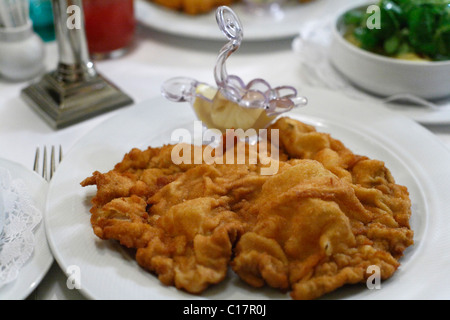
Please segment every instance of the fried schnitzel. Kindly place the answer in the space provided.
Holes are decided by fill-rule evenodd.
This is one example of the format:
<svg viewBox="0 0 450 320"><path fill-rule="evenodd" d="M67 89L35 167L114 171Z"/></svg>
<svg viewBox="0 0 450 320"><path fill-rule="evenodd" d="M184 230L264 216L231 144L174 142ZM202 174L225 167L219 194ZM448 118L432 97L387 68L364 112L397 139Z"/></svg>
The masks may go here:
<svg viewBox="0 0 450 320"><path fill-rule="evenodd" d="M105 173L95 172L80 184L84 187L95 185L98 193L92 198L91 223L95 234L100 238L117 240L126 247L136 249L136 261L144 268L157 275L161 282L197 295L209 287L224 280L230 267L244 281L254 287L270 286L290 293L293 299L315 299L344 285L364 282L371 275L367 271L370 266L378 266L383 280L391 277L397 269L404 250L413 244L413 232L410 227L411 205L407 188L397 184L383 162L354 154L339 141L307 124L286 117L280 119L268 128L269 136L273 129L279 130L279 156L277 162L279 169L275 175L262 175L261 171L266 164L260 158L256 163L228 164L207 164L201 161L175 165L170 158L174 144L145 150L133 149L110 171ZM224 148L223 157L237 150ZM204 149L206 146L189 146Z"/></svg>

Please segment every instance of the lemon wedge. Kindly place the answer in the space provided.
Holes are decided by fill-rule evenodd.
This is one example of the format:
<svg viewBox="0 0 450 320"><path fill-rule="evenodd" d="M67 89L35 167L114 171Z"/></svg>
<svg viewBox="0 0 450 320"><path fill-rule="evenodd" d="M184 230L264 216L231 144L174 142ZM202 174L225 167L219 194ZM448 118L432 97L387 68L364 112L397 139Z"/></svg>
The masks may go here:
<svg viewBox="0 0 450 320"><path fill-rule="evenodd" d="M253 127L256 121L261 115L263 113L265 113L263 109L251 109L242 107L235 103L227 100L219 91L214 98L211 110L211 118L214 124L220 129L226 129L230 128L246 130Z"/></svg>
<svg viewBox="0 0 450 320"><path fill-rule="evenodd" d="M212 100L212 102L201 98L196 98L193 104L194 111L199 119L210 129L218 129L224 133L227 129L240 129L247 130L252 128L257 130L263 128L276 117L268 117L263 109L251 109L242 107L235 103L225 98L217 89L201 83L196 89L196 93L208 99Z"/></svg>
<svg viewBox="0 0 450 320"><path fill-rule="evenodd" d="M214 128L213 122L211 118L211 112L212 102L206 100L202 98L197 97L194 101L192 106L199 120L203 122L206 127L210 128ZM196 93L212 101L217 93L217 89L209 86L205 84L199 84L196 89Z"/></svg>
<svg viewBox="0 0 450 320"><path fill-rule="evenodd" d="M206 84L199 84L196 88L196 93L199 94L200 94L207 98L211 100L213 100L217 92L217 89Z"/></svg>

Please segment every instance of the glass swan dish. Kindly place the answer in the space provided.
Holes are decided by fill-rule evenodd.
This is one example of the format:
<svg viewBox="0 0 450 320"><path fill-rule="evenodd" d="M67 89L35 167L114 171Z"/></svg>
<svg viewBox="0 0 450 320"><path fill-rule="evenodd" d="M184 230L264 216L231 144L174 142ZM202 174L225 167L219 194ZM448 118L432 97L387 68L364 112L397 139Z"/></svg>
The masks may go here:
<svg viewBox="0 0 450 320"><path fill-rule="evenodd" d="M215 87L188 77L178 77L172 78L163 83L161 92L168 100L176 102L186 102L190 103L198 119L202 121L205 126L210 129L214 128L224 132L228 129L241 129L246 130L252 128L256 130L263 129L272 123L278 116L295 108L307 105L307 98L297 95L297 90L290 86L271 87L268 82L262 79L255 79L246 84L237 75L228 75L226 68L226 59L239 48L243 38L243 29L237 16L228 6L221 6L216 11L216 18L219 28L230 41L223 47L218 56L214 70L214 76L216 83Z"/></svg>

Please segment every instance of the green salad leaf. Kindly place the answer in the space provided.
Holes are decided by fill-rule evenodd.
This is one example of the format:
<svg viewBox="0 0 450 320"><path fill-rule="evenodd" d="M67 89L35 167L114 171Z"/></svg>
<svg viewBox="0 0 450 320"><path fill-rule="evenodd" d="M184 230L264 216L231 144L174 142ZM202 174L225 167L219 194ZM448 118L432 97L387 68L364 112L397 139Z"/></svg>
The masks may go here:
<svg viewBox="0 0 450 320"><path fill-rule="evenodd" d="M367 21L374 14L359 10L348 11L344 16L344 22L362 49L389 56L396 56L407 53L414 53L419 56L433 60L450 60L450 0L379 0L378 4L380 21L379 28L373 28Z"/></svg>

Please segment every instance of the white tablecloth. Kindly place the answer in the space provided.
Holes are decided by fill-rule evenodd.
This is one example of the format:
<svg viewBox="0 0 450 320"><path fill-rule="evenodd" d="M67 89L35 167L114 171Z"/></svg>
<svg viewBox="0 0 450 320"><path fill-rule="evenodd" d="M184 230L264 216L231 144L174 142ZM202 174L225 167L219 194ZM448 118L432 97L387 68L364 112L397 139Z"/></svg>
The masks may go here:
<svg viewBox="0 0 450 320"><path fill-rule="evenodd" d="M213 70L218 52L225 42L183 38L164 34L139 26L137 30L135 47L125 56L116 60L96 61L96 69L128 94L138 103L159 95L162 81L177 76L188 76L203 81L214 84ZM61 130L53 130L32 110L19 97L20 90L28 83L12 83L0 78L0 157L17 162L32 169L36 147L40 146L61 145L65 153L86 133L106 119L120 112L121 109L105 114ZM258 76L267 80L273 85L289 84L301 89L303 85L302 76L298 71L298 58L291 48L292 38L269 42L244 42L240 49L227 61L228 72L242 76L246 82ZM29 297L41 299L78 299L83 297L76 291L67 289L65 276L55 263L36 291ZM55 69L58 57L56 42L46 44L47 59L46 63L48 70ZM450 148L450 126L430 126L429 129Z"/></svg>

